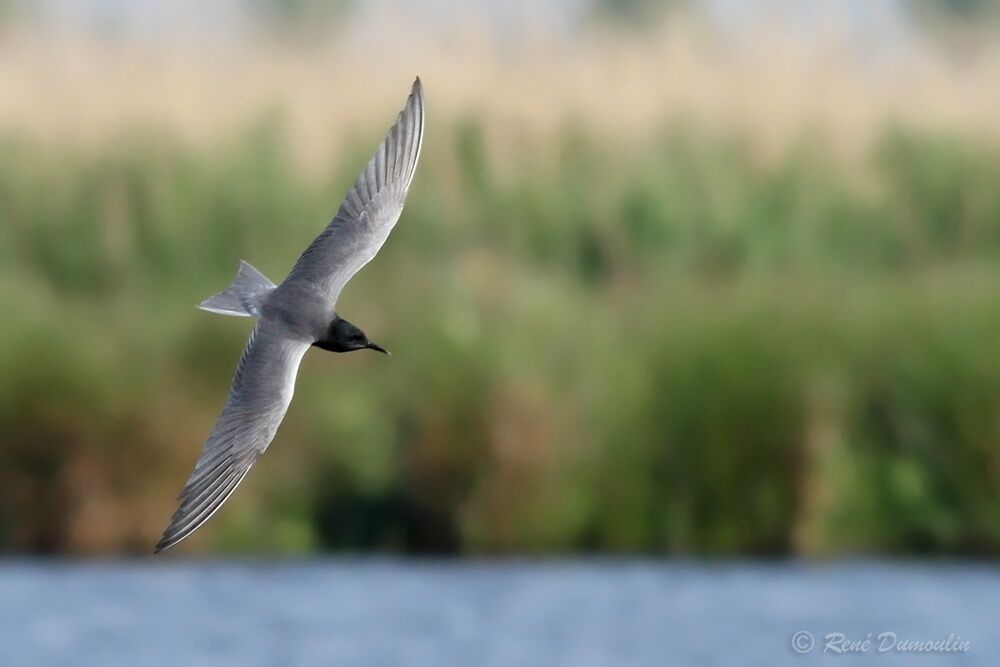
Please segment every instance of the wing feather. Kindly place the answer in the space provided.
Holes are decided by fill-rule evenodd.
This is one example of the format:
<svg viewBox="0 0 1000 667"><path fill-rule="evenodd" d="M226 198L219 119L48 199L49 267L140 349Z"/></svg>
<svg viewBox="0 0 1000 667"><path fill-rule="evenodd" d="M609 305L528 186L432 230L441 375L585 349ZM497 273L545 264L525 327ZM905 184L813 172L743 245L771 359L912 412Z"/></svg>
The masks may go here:
<svg viewBox="0 0 1000 667"><path fill-rule="evenodd" d="M190 535L208 520L230 496L272 440L291 400L299 364L309 345L305 342L291 340L284 335L277 325L266 319L258 322L239 361L227 402L208 439L185 487L179 497L180 505L155 549L155 553L170 548Z"/></svg>
<svg viewBox="0 0 1000 667"><path fill-rule="evenodd" d="M416 78L406 104L386 137L348 193L332 221L301 255L284 283L300 283L318 287L333 305L346 282L376 255L400 216L418 161L424 134L424 104L422 83Z"/></svg>

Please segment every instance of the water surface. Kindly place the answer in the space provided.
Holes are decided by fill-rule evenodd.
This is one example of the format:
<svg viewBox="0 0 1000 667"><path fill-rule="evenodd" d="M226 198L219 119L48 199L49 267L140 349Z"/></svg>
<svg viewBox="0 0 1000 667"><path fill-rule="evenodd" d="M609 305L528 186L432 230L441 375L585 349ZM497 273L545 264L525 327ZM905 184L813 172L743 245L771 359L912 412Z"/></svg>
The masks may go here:
<svg viewBox="0 0 1000 667"><path fill-rule="evenodd" d="M198 562L164 559L132 562L0 562L0 665L191 666L367 665L404 666L772 665L847 664L994 665L1000 657L997 608L1000 603L1000 569L987 565L854 563L819 566L796 564L563 561L444 562L367 560L292 562ZM941 641L951 634L969 643L967 652L925 655L877 653L874 647L859 655L823 655L823 636L834 631L858 641L892 631L900 640ZM793 651L792 638L798 631L810 632L816 644L803 656Z"/></svg>

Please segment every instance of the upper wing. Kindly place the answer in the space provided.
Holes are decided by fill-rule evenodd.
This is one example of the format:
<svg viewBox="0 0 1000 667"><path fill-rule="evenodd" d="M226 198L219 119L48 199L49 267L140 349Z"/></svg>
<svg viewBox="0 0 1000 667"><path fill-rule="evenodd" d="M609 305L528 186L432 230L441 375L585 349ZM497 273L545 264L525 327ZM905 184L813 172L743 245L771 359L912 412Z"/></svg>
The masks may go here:
<svg viewBox="0 0 1000 667"><path fill-rule="evenodd" d="M308 347L308 343L287 339L269 320L261 320L254 330L239 362L227 402L204 447L193 472L180 496L181 503L154 552L169 548L189 536L211 517L228 498L273 438L291 400L299 364Z"/></svg>
<svg viewBox="0 0 1000 667"><path fill-rule="evenodd" d="M349 279L376 255L401 214L407 193L415 171L422 143L424 126L424 105L422 85L417 77L407 102L387 136L349 192L333 220L302 254L285 282L303 282L319 288L332 305Z"/></svg>

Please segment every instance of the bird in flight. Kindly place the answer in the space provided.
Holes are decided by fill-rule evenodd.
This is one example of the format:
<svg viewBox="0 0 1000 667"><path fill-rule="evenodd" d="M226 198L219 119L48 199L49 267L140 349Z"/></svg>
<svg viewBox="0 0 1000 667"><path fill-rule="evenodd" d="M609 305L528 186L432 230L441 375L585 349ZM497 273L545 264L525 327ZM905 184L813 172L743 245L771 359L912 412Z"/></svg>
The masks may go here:
<svg viewBox="0 0 1000 667"><path fill-rule="evenodd" d="M367 349L389 354L384 348L372 342L362 330L336 314L335 305L343 286L376 255L400 216L418 162L424 131L424 99L420 78L415 79L406 104L380 146L354 184L331 222L303 252L284 281L277 286L251 265L241 261L237 277L228 289L204 301L199 307L218 314L255 317L257 321L236 368L228 399L179 498L180 505L153 552L169 549L192 534L222 506L271 442L292 398L298 367L306 351L313 346L336 353Z"/></svg>

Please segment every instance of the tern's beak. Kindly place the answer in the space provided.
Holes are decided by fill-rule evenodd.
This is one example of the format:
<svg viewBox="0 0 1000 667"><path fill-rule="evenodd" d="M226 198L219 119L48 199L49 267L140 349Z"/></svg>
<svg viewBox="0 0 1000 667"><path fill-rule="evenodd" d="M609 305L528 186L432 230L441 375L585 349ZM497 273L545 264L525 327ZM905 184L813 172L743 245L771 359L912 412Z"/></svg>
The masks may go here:
<svg viewBox="0 0 1000 667"><path fill-rule="evenodd" d="M391 354L389 351L375 343L369 341L365 347L387 355Z"/></svg>

